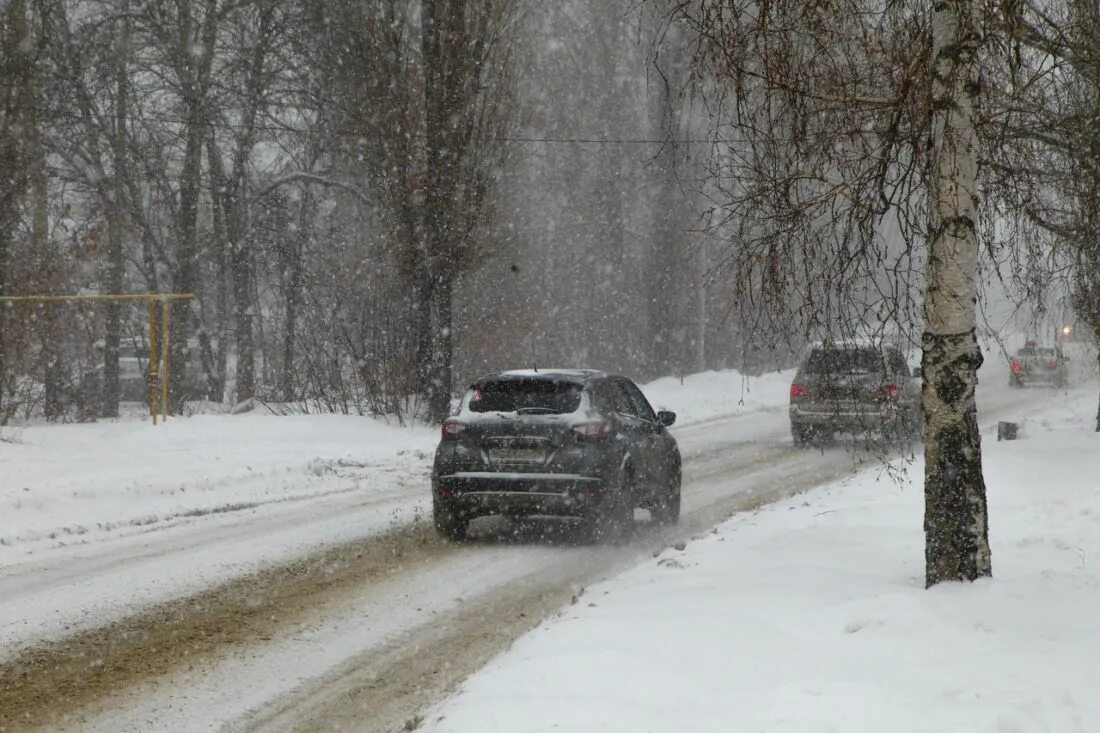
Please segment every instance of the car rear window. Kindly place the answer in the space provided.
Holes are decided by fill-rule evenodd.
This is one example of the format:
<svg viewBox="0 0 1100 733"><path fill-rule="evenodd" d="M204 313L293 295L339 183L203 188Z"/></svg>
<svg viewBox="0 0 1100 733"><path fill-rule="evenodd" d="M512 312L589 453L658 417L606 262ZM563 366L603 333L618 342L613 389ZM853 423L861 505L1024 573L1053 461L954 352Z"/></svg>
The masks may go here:
<svg viewBox="0 0 1100 733"><path fill-rule="evenodd" d="M879 350L862 348L852 349L826 348L816 348L811 353L807 361L805 372L813 374L864 374L883 371L883 361Z"/></svg>
<svg viewBox="0 0 1100 733"><path fill-rule="evenodd" d="M469 409L474 412L522 412L552 414L563 414L575 412L579 406L583 387L580 384L542 379L509 379L482 383L471 391L468 401Z"/></svg>

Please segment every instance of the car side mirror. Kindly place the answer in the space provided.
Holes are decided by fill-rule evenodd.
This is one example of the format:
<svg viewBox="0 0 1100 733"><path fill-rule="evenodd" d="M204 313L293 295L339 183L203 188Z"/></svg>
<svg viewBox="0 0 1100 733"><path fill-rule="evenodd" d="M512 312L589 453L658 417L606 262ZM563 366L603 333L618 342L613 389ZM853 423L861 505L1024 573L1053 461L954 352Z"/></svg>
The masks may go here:
<svg viewBox="0 0 1100 733"><path fill-rule="evenodd" d="M676 422L676 413L669 411L658 411L657 418L658 424L664 427L670 427Z"/></svg>
<svg viewBox="0 0 1100 733"><path fill-rule="evenodd" d="M914 367L912 370L912 378L922 378L922 367Z"/></svg>

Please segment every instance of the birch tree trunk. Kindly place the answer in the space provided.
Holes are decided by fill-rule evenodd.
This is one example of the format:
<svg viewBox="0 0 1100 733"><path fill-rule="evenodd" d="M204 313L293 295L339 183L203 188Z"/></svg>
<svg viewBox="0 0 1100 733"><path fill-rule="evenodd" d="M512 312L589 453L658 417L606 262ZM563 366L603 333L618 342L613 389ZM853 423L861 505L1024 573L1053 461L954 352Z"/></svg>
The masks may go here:
<svg viewBox="0 0 1100 733"><path fill-rule="evenodd" d="M976 372L982 361L975 334L976 322L975 307L978 258L977 211L978 138L976 128L980 87L979 53L982 42L976 3L971 0L936 0L934 7L930 139L930 217L923 342L923 385L925 480L926 586L953 580L973 580L991 574L987 508L975 398Z"/></svg>

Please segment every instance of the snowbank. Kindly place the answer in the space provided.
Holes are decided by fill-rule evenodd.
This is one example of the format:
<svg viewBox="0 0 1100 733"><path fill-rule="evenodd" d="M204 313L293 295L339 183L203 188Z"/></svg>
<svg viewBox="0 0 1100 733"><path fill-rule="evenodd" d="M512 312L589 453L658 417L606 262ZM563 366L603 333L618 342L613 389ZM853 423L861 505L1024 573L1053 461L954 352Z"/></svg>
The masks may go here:
<svg viewBox="0 0 1100 733"><path fill-rule="evenodd" d="M464 684L459 693L426 715L425 730L435 733L554 731L732 731L880 733L884 731L1100 731L1100 552L1100 435L1090 432L1093 403L1080 388L1053 399L1049 408L1026 419L1020 441L999 443L987 433L984 448L995 578L970 585L949 584L923 590L921 462L909 467L917 485L891 483L877 469L808 495L736 517L682 550L670 549L631 571L589 589L557 619L541 626Z"/></svg>
<svg viewBox="0 0 1100 733"><path fill-rule="evenodd" d="M667 377L642 385L642 389L655 408L677 411L677 425L685 425L715 419L765 411L785 410L789 402L789 392L794 370L765 374L759 377L746 377L734 370L704 372L683 378Z"/></svg>
<svg viewBox="0 0 1100 733"><path fill-rule="evenodd" d="M111 535L136 533L178 522L275 503L298 501L342 491L383 492L398 489L406 476L423 476L436 440L435 429L395 427L370 418L335 415L274 416L270 415L221 416L172 419L157 428L138 420L66 425L42 425L6 430L0 448L0 562L42 547L81 544ZM406 492L422 491L423 485L411 486L404 480Z"/></svg>

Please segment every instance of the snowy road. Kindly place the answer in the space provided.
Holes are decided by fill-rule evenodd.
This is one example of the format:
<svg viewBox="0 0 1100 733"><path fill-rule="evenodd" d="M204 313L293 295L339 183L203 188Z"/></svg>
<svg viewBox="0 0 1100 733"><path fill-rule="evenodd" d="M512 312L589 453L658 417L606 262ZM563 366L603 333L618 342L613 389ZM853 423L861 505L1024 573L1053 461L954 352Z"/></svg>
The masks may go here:
<svg viewBox="0 0 1100 733"><path fill-rule="evenodd" d="M311 729L323 724L363 730L395 730L549 613L566 604L587 585L616 573L680 538L698 535L732 513L843 477L874 458L845 442L821 452L795 450L790 444L785 411L763 411L750 416L699 423L676 430L685 459L684 514L680 527L662 534L642 528L630 546L599 549L575 542L567 527L545 538L546 524L513 528L487 522L472 543L458 547L437 541L425 523L412 521L422 503L399 491L371 495L337 494L261 512L247 518L216 518L153 538L135 555L132 545L95 550L61 563L21 564L0 575L6 633L17 614L36 626L28 637L70 624L78 632L56 645L0 663L0 725L82 730ZM102 628L85 628L64 609L90 593L105 603L133 602L134 586L128 579L175 571L182 553L216 568L220 557L239 557L244 550L254 551L258 572L211 591L195 576L195 595ZM994 387L981 394L984 421L1020 414L1046 398L1045 390L1012 392ZM320 538L329 549L301 558Z"/></svg>

